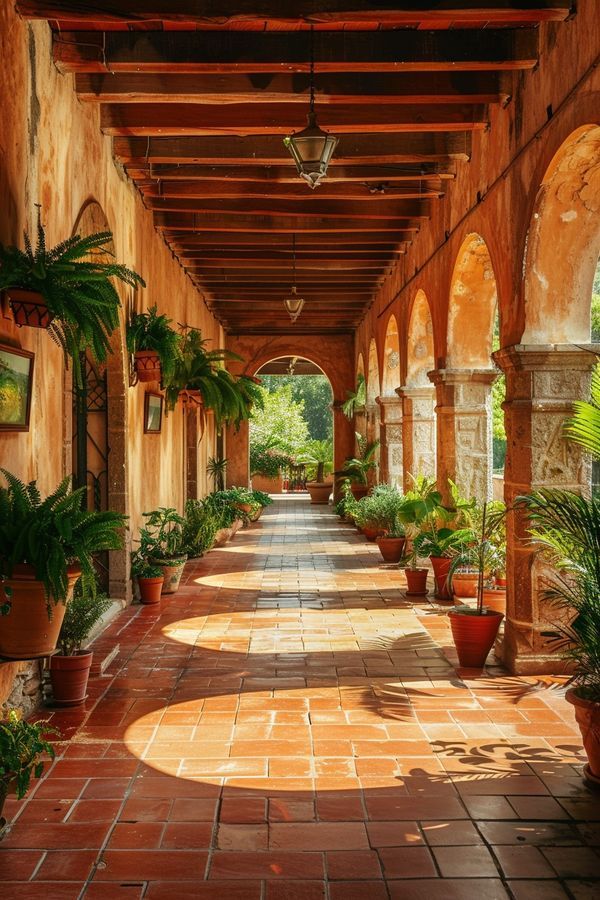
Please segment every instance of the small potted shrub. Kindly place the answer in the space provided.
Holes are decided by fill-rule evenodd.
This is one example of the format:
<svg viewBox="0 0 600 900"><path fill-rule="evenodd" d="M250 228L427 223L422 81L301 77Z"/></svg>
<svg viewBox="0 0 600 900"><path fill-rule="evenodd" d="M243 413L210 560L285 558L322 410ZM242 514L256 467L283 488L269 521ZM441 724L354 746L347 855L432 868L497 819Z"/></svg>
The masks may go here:
<svg viewBox="0 0 600 900"><path fill-rule="evenodd" d="M141 546L131 556L131 576L135 581L137 585L141 602L148 605L156 604L160 602L165 577L163 568L155 563L150 562L146 554L151 548Z"/></svg>
<svg viewBox="0 0 600 900"><path fill-rule="evenodd" d="M404 548L406 543L404 526L400 520L399 514L404 502L404 497L396 487L388 484L381 484L373 489L372 498L374 502L374 523L378 529L376 540L384 561L390 563L399 563L404 553Z"/></svg>
<svg viewBox="0 0 600 900"><path fill-rule="evenodd" d="M75 383L82 387L81 357L86 350L100 363L105 362L110 349L110 336L119 324L120 299L112 281L113 277L132 288L145 284L142 278L124 265L107 260L112 254L109 248L112 238L111 232L99 232L86 237L75 235L51 249L46 248L45 234L38 212L37 245L33 250L29 237L25 234L25 251L0 245L0 288L7 296L17 325L49 329L72 363Z"/></svg>
<svg viewBox="0 0 600 900"><path fill-rule="evenodd" d="M254 501L258 506L258 510L254 520L254 521L260 518L264 509L273 503L273 499L269 495L269 494L259 490L252 490L251 493Z"/></svg>
<svg viewBox="0 0 600 900"><path fill-rule="evenodd" d="M421 596L427 594L427 588L428 568L418 567L419 549L417 539L420 535L423 522L438 509L441 503L441 495L435 488L435 480L422 476L414 478L414 488L405 494L400 508L398 512L398 518L404 527L406 539L410 545L410 551L406 559L405 575L407 582L407 596Z"/></svg>
<svg viewBox="0 0 600 900"><path fill-rule="evenodd" d="M223 510L221 504L215 502L213 495L202 500L190 499L186 502L182 540L183 548L189 558L200 558L214 546L217 533L222 526L223 516Z"/></svg>
<svg viewBox="0 0 600 900"><path fill-rule="evenodd" d="M380 444L379 439L370 443L357 431L355 434L358 447L358 453L356 457L347 459L342 470L334 474L338 477L347 478L350 483L353 496L358 500L367 495L369 491L369 485L368 481L370 473L376 468L376 455Z"/></svg>
<svg viewBox="0 0 600 900"><path fill-rule="evenodd" d="M128 352L133 355L135 371L140 382L164 381L168 382L175 370L175 362L180 356L181 337L171 326L172 320L163 314L158 314L156 304L146 312L133 313L127 326L126 341Z"/></svg>
<svg viewBox="0 0 600 900"><path fill-rule="evenodd" d="M47 738L60 733L45 721L29 722L23 719L17 710L11 709L0 720L0 829L6 823L2 816L3 806L8 795L14 793L19 800L23 798L29 789L32 778L40 778L43 772L46 756L53 760L56 752Z"/></svg>
<svg viewBox="0 0 600 900"><path fill-rule="evenodd" d="M146 521L145 526L140 529L140 541L145 553L151 564L156 566L162 570L164 579L161 594L174 594L178 589L187 559L187 555L183 549L183 537L182 530L186 520L173 508L160 508L151 512L143 514Z"/></svg>
<svg viewBox="0 0 600 900"><path fill-rule="evenodd" d="M484 582L493 549L490 543L490 535L498 525L500 517L492 512L488 514L487 503L483 503L480 530L476 540L468 545L468 550L462 550L465 555L468 551L468 560L478 574L476 602L475 608L468 606L458 606L449 612L450 623L459 660L461 667L482 669L496 637L504 614L488 608L484 604ZM459 550L450 565L459 568L462 560ZM452 567L448 577L452 580Z"/></svg>
<svg viewBox="0 0 600 900"><path fill-rule="evenodd" d="M86 697L88 681L93 658L93 651L82 648L94 627L111 605L111 600L104 595L87 593L77 586L72 601L67 605L58 641L58 653L51 657L49 667L51 684L55 703L60 706L73 706L82 703Z"/></svg>
<svg viewBox="0 0 600 900"><path fill-rule="evenodd" d="M473 539L473 532L469 529L456 529L445 527L440 527L436 519L439 511L435 511L428 516L415 540L416 547L419 555L423 557L428 556L433 568L437 598L446 601L451 600L447 582L452 560L465 544L470 543Z"/></svg>
<svg viewBox="0 0 600 900"><path fill-rule="evenodd" d="M325 440L312 440L298 456L297 463L308 466L309 479L306 483L306 488L310 495L312 504L327 504L333 488L332 482L326 481L326 476L330 473L333 467L333 447L331 441Z"/></svg>
<svg viewBox="0 0 600 900"><path fill-rule="evenodd" d="M103 550L116 550L122 546L121 531L127 518L111 511L99 512L83 509L86 487L72 491L69 478L64 479L53 493L42 500L35 481L26 485L10 472L0 469L7 482L7 487L0 487L0 573L3 579L0 585L0 656L12 659L32 659L48 656L54 651L67 604L73 594L75 583L81 578L81 589L95 594L97 584L92 555Z"/></svg>
<svg viewBox="0 0 600 900"><path fill-rule="evenodd" d="M250 473L253 487L264 492L283 493L283 483L282 472L289 467L291 459L288 453L281 449L273 438L265 441L257 441L251 433L250 450Z"/></svg>

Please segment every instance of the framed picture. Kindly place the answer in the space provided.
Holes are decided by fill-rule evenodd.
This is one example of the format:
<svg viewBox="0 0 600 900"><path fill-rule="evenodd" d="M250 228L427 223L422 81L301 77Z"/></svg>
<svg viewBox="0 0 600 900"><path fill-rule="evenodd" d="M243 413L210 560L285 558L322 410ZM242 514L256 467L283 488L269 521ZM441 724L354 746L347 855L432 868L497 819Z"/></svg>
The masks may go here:
<svg viewBox="0 0 600 900"><path fill-rule="evenodd" d="M28 431L29 427L34 361L34 353L0 343L0 431Z"/></svg>
<svg viewBox="0 0 600 900"><path fill-rule="evenodd" d="M157 434L161 432L162 424L163 402L163 395L151 392L145 392L144 420L144 433L149 434Z"/></svg>

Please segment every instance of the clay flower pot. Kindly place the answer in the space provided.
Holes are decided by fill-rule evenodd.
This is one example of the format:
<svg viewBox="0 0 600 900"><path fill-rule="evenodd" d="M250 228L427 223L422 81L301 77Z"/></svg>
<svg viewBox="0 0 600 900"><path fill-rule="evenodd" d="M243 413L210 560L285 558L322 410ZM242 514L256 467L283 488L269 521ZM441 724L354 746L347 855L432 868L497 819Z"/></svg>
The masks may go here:
<svg viewBox="0 0 600 900"><path fill-rule="evenodd" d="M235 504L235 508L248 515L252 512L253 506L249 503L244 503L240 502Z"/></svg>
<svg viewBox="0 0 600 900"><path fill-rule="evenodd" d="M161 365L159 356L154 350L138 350L134 355L134 367L139 382L151 382L160 381L161 377Z"/></svg>
<svg viewBox="0 0 600 900"><path fill-rule="evenodd" d="M425 568L407 568L404 570L407 583L407 588L406 592L407 596L419 595L423 596L427 594L427 586L428 570Z"/></svg>
<svg viewBox="0 0 600 900"><path fill-rule="evenodd" d="M165 579L163 574L162 576L149 578L138 578L137 581L139 589L141 603L149 605L156 604L160 602L163 585Z"/></svg>
<svg viewBox="0 0 600 900"><path fill-rule="evenodd" d="M81 569L76 565L68 567L68 592L64 603L51 603L52 619L48 618L46 593L42 582L36 580L33 568L25 564L15 566L13 576L0 584L0 603L10 602L10 611L5 615L0 617L0 657L17 660L42 658L54 652L65 612L65 605L72 598L74 587L81 574ZM5 593L5 586L9 589L10 597Z"/></svg>
<svg viewBox="0 0 600 900"><path fill-rule="evenodd" d="M475 612L466 612L458 608L452 610L448 613L453 637L461 667L482 669L496 638L498 630L504 616L500 613L491 610L481 616Z"/></svg>
<svg viewBox="0 0 600 900"><path fill-rule="evenodd" d="M225 545L228 541L232 537L234 533L233 528L220 528L215 534L213 546L218 547ZM237 527L235 530L237 531ZM238 521L242 520L235 520Z"/></svg>
<svg viewBox="0 0 600 900"><path fill-rule="evenodd" d="M86 699L88 681L94 652L82 650L72 656L55 655L50 658L50 676L55 704L61 706L72 706L81 704Z"/></svg>
<svg viewBox="0 0 600 900"><path fill-rule="evenodd" d="M479 576L477 572L473 573L469 572L457 572L452 577L452 589L455 596L462 598L473 598L477 597L478 580Z"/></svg>
<svg viewBox="0 0 600 900"><path fill-rule="evenodd" d="M369 542L374 542L380 534L380 528L376 526L370 526L366 525L361 528L362 533L366 538Z"/></svg>
<svg viewBox="0 0 600 900"><path fill-rule="evenodd" d="M54 315L49 311L45 300L40 292L16 288L8 288L5 292L11 307L15 324L19 327L25 326L46 329L52 322Z"/></svg>
<svg viewBox="0 0 600 900"><path fill-rule="evenodd" d="M451 559L446 557L430 557L430 561L432 565L436 587L436 599L443 601L451 601L452 597L448 588L447 581L451 563Z"/></svg>
<svg viewBox="0 0 600 900"><path fill-rule="evenodd" d="M498 587L492 588L485 588L483 594L483 604L485 608L504 614L506 613L506 587Z"/></svg>
<svg viewBox="0 0 600 900"><path fill-rule="evenodd" d="M377 536L377 543L384 561L388 563L398 563L402 557L406 541L404 537L391 537L384 535Z"/></svg>
<svg viewBox="0 0 600 900"><path fill-rule="evenodd" d="M330 483L320 482L307 482L306 488L310 495L311 499L311 504L327 504L332 491L332 486Z"/></svg>
<svg viewBox="0 0 600 900"><path fill-rule="evenodd" d="M577 692L578 688L572 687L566 693L566 700L574 706L576 720L581 732L583 745L588 758L588 763L584 771L586 779L591 786L600 788L600 702L582 698Z"/></svg>
<svg viewBox="0 0 600 900"><path fill-rule="evenodd" d="M151 563L163 569L164 581L160 594L172 594L177 592L187 559L187 555L183 554L181 556L171 559L166 559L152 558Z"/></svg>
<svg viewBox="0 0 600 900"><path fill-rule="evenodd" d="M369 487L370 486L356 483L351 484L351 491L355 499L355 500L359 500L366 496L369 492Z"/></svg>

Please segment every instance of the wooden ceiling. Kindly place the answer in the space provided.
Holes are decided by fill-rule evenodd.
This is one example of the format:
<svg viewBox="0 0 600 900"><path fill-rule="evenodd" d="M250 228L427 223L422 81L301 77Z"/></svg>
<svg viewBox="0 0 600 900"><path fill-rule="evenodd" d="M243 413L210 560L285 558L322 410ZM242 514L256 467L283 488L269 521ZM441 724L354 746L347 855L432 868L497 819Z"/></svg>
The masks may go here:
<svg viewBox="0 0 600 900"><path fill-rule="evenodd" d="M564 20L570 14L571 0L403 0L93 0L18 0L17 9L25 17L49 19L53 32L55 62L61 71L73 73L80 99L99 105L102 131L113 136L115 156L135 182L160 231L226 329L232 333L347 332L357 327L386 274L443 199L457 167L469 163L472 140L487 127L489 106L507 104L513 90L513 74L537 65L539 24ZM327 180L314 191L299 179L282 137L305 127L308 104L311 27L313 34L317 120L322 127L340 137ZM297 245L297 288L307 303L293 326L281 302L292 284L292 235Z"/></svg>

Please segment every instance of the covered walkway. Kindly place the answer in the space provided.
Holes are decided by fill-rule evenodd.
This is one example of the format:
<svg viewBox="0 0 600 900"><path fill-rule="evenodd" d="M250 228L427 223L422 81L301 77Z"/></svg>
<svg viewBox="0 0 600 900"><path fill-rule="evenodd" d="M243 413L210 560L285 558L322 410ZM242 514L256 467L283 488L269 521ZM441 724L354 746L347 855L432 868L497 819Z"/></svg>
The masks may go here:
<svg viewBox="0 0 600 900"><path fill-rule="evenodd" d="M416 605L403 597L401 571L380 565L377 549L340 523L329 508L311 508L305 499L294 497L277 501L256 526L238 534L231 544L187 566L185 586L161 608L130 606L100 642L120 651L105 673L93 679L85 708L51 714L67 739L52 770L21 805L11 801L6 812L14 821L0 857L2 896L18 898L220 898L224 900L338 900L398 898L405 900L534 900L591 900L600 890L600 805L581 782L581 741L559 685L549 679L516 678L495 667L480 675L456 669L445 617L426 601Z"/></svg>

